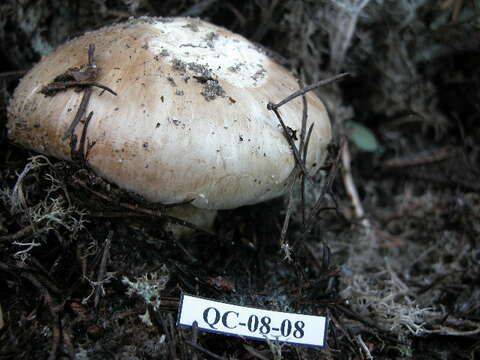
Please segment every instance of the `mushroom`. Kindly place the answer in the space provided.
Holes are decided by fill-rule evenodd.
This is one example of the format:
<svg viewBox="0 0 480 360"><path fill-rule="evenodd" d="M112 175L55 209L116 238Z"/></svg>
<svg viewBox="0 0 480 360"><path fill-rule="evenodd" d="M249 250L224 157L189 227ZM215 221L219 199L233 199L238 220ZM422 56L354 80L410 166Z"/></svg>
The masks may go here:
<svg viewBox="0 0 480 360"><path fill-rule="evenodd" d="M271 199L284 193L296 165L292 150L274 113L266 108L269 102L277 102L298 89L298 81L284 68L269 58L265 51L244 38L225 29L194 18L152 18L144 17L90 32L69 41L44 58L27 73L16 89L8 110L8 138L21 146L62 159L71 160L70 140L64 136L71 125L84 95L78 88L67 88L48 96L40 91L71 69L81 69L86 62L89 45L95 44L96 82L116 91L117 97L102 93L102 89L90 88L92 93L86 111L93 114L85 135L93 145L85 156L85 162L96 174L126 190L139 195L149 202L168 204L192 201L184 210L175 209L173 213L206 228L217 209L230 209ZM313 93L308 93L308 126L314 122L305 167L313 170L321 166L326 156L326 148L331 139L331 127L324 105ZM303 103L301 98L296 98L278 109L285 124L294 133L301 128ZM84 125L80 122L72 134L80 138Z"/></svg>

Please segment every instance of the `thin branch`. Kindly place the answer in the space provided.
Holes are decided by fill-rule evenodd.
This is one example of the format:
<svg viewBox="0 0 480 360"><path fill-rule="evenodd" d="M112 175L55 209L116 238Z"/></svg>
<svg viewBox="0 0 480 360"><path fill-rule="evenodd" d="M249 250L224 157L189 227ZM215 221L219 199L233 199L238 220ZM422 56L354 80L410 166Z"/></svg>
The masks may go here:
<svg viewBox="0 0 480 360"><path fill-rule="evenodd" d="M379 334L382 334L382 337L391 341L394 343L402 343L403 341L398 339L394 334L392 330L385 329L380 326L376 323L370 319L363 316L345 305L340 304L336 304L332 307L342 312L346 316L353 319L358 321L371 328L372 329L377 330Z"/></svg>
<svg viewBox="0 0 480 360"><path fill-rule="evenodd" d="M300 135L299 153L302 154L303 152L303 161L306 165L307 155L308 139L306 139L306 131L308 116L308 104L305 94L302 97L303 110L302 115L302 123ZM301 176L301 205L302 225L306 224L305 223L305 176ZM313 130L314 121L311 125L309 131Z"/></svg>
<svg viewBox="0 0 480 360"><path fill-rule="evenodd" d="M204 354L205 354L215 359L220 360L226 360L226 358L220 356L208 350L197 344L187 340L183 341L190 346Z"/></svg>
<svg viewBox="0 0 480 360"><path fill-rule="evenodd" d="M203 0L205 1L201 1L190 7L177 16L188 17L197 17L201 15L217 2L219 0Z"/></svg>
<svg viewBox="0 0 480 360"><path fill-rule="evenodd" d="M197 344L198 340L198 322L196 321L195 320L192 324L192 342L193 344ZM195 352L192 356L192 360L198 360L198 357L196 353Z"/></svg>
<svg viewBox="0 0 480 360"><path fill-rule="evenodd" d="M302 176L301 181L301 200L302 220L302 226L305 226L305 176ZM311 136L313 129L314 124L313 121L309 128L304 145L303 152L303 162L306 163L307 159L308 148Z"/></svg>
<svg viewBox="0 0 480 360"><path fill-rule="evenodd" d="M31 224L14 233L5 235L0 237L0 242L12 242L17 240L23 237L31 235L36 229L36 224Z"/></svg>
<svg viewBox="0 0 480 360"><path fill-rule="evenodd" d="M301 89L288 96L277 104L269 103L267 105L267 109L274 112L282 127L285 136L291 148L295 158L296 163L303 172L303 176L312 181L305 166L305 158L302 159L301 154L303 149L305 138L304 138L307 116L306 100L303 101L304 105L302 120L302 125L300 143L300 151L296 146L294 140L289 132L289 128L285 124L281 116L278 111L278 108L299 96L303 96L308 92L331 83L339 80L349 75L349 73L343 73L324 80L323 80ZM306 158L306 149L304 155Z"/></svg>
<svg viewBox="0 0 480 360"><path fill-rule="evenodd" d="M431 330L423 330L422 333L425 334L431 334L449 336L458 336L471 337L478 336L480 333L480 324L477 323L475 328L470 330L460 330L447 326L435 326L438 328Z"/></svg>
<svg viewBox="0 0 480 360"><path fill-rule="evenodd" d="M112 94L113 95L117 96L116 92L110 88L104 85L91 81L63 81L61 82L53 82L49 84L40 90L40 94L41 93L47 96L52 96L58 92L66 90L70 88L74 88L78 87L82 88L87 87L97 87L102 89Z"/></svg>
<svg viewBox="0 0 480 360"><path fill-rule="evenodd" d="M83 163L86 163L89 150L90 149L85 149L86 136L87 132L88 126L92 117L93 117L93 111L91 111L87 117L86 117L82 131L81 139L80 140L78 152L79 152Z"/></svg>
<svg viewBox="0 0 480 360"><path fill-rule="evenodd" d="M79 107L72 122L64 134L61 140L65 140L73 135L75 129L80 121L84 118L92 93L92 87L98 87L116 96L118 94L108 87L97 83L96 80L99 70L95 62L94 56L95 48L95 44L89 44L88 53L88 60L87 64L83 65L79 68L71 68L56 77L53 81L42 88L39 92L47 96L53 96L59 92L72 88L85 88ZM75 152L76 139L71 138L71 153ZM81 149L83 151L84 141L81 141Z"/></svg>
<svg viewBox="0 0 480 360"><path fill-rule="evenodd" d="M305 144L306 129L307 125L308 115L308 103L306 98L305 95L302 95L302 103L303 107L302 116L302 120L300 136L299 152L301 153L303 152L303 148ZM304 160L306 160L305 156L304 155ZM313 123L312 121L312 125L313 127Z"/></svg>
<svg viewBox="0 0 480 360"><path fill-rule="evenodd" d="M304 147L303 152L303 159L306 163L307 157L308 146L311 138L311 137L314 125L314 123L312 123L309 128L306 138Z"/></svg>
<svg viewBox="0 0 480 360"><path fill-rule="evenodd" d="M289 133L288 129L278 111L276 107L269 109L274 112L281 125L284 132L284 134L292 150L296 163L300 168L305 176L309 178L308 172L302 160L299 152L292 137Z"/></svg>
<svg viewBox="0 0 480 360"><path fill-rule="evenodd" d="M26 74L27 70L20 70L16 71L12 71L2 72L0 74L0 80L1 78L16 77L20 77Z"/></svg>
<svg viewBox="0 0 480 360"><path fill-rule="evenodd" d="M293 174L293 178L291 183L290 185L289 194L289 198L285 217L281 232L280 240L280 244L285 244L285 241L289 223L292 211L293 211L293 193L294 185L295 185L298 174L298 170L295 170Z"/></svg>
<svg viewBox="0 0 480 360"><path fill-rule="evenodd" d="M91 189L89 187L85 182L79 179L75 179L75 182L88 191L98 197L104 200L119 206L138 213L142 213L149 216L158 217L167 219L173 223L184 226L193 230L202 232L212 236L218 237L217 235L211 232L201 228L187 221L168 215L164 211L160 210L156 210L144 208L137 205L134 205L120 201L116 201L107 195Z"/></svg>
<svg viewBox="0 0 480 360"><path fill-rule="evenodd" d="M27 279L35 286L42 296L46 304L51 316L52 324L51 332L52 330L52 340L51 349L49 355L48 360L55 360L62 340L62 332L61 323L59 315L60 304L55 304L50 294L43 284L36 278L32 274L28 273L23 273L22 276Z"/></svg>
<svg viewBox="0 0 480 360"><path fill-rule="evenodd" d="M326 199L326 194L332 194L332 189L333 183L337 175L340 168L341 162L340 157L341 159L342 149L346 139L342 139L340 145L339 149L334 160L333 161L326 180L319 197L311 209L305 225L303 231L304 234L307 234L311 229L315 223L315 219L318 214L321 210ZM334 198L333 196L330 197Z"/></svg>
<svg viewBox="0 0 480 360"><path fill-rule="evenodd" d="M77 112L74 118L74 119L65 133L62 138L62 140L65 140L72 135L76 127L85 114L92 92L92 87L87 87L89 88L86 88L80 104Z"/></svg>
<svg viewBox="0 0 480 360"><path fill-rule="evenodd" d="M262 353L251 346L247 345L248 344L243 344L243 347L252 355L257 358L261 360L270 360L270 359L262 354Z"/></svg>
<svg viewBox="0 0 480 360"><path fill-rule="evenodd" d="M102 284L105 279L106 268L109 257L111 242L113 238L113 231L109 231L107 238L105 242L102 256L99 268L97 275L97 284ZM96 289L94 300L94 307L97 308L100 298L101 293L103 289L103 285L98 285Z"/></svg>
<svg viewBox="0 0 480 360"><path fill-rule="evenodd" d="M93 44L89 44L88 53L88 64L87 64L89 68L94 69L92 68L96 68L96 64L94 59L95 45L95 44L91 43Z"/></svg>
<svg viewBox="0 0 480 360"><path fill-rule="evenodd" d="M343 173L342 171L344 185L352 203L356 219L359 219L363 227L367 230L371 229L371 224L368 218L365 218L365 214L353 177L351 169L351 157L349 149L348 142L346 142L341 152L342 161L343 169Z"/></svg>
<svg viewBox="0 0 480 360"><path fill-rule="evenodd" d="M270 103L266 106L269 110L273 110L277 109L286 103L294 99L299 96L301 96L308 92L329 84L350 75L349 73L342 73L327 79L319 81L318 82L301 89L288 96L277 104Z"/></svg>

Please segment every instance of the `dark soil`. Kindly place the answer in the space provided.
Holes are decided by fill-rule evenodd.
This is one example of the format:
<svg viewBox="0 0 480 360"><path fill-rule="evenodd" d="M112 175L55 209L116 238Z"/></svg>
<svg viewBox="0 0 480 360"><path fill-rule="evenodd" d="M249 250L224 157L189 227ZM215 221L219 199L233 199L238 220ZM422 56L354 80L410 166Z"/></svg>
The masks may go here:
<svg viewBox="0 0 480 360"><path fill-rule="evenodd" d="M236 1L190 0L176 1L126 0L67 2L55 0L24 1L4 0L0 6L0 266L0 359L441 359L474 359L480 354L480 182L480 95L479 10L477 1L367 0L298 1L294 0L254 0ZM220 213L215 222L215 236L200 232L178 240L164 228L166 220L120 206L120 202L137 203L79 166L38 155L9 143L6 134L6 108L20 77L43 55L63 42L86 31L141 15L164 16L196 16L241 34L260 45L309 84L345 71L352 73L348 79L317 89L329 109L335 132L335 143L324 174L307 187L304 206L297 188L292 196L291 217L286 238L280 239L289 198ZM183 292L233 303L330 317L327 345L324 349L263 342L200 332L193 344L192 330L175 327L178 303ZM303 225L302 210L310 214L316 213ZM101 200L93 191L109 196Z"/></svg>

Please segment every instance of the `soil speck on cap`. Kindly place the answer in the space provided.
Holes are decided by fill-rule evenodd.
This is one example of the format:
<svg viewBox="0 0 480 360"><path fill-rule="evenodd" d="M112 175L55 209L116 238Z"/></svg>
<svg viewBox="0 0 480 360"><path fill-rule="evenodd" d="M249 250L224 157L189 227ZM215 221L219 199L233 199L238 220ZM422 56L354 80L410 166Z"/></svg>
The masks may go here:
<svg viewBox="0 0 480 360"><path fill-rule="evenodd" d="M193 62L188 63L188 64L178 59L172 59L172 66L175 70L179 71L186 82L190 79L190 75L186 73L189 71L193 73L193 77L200 83L203 84L203 88L201 94L205 99L207 101L211 101L219 97L225 97L225 92L213 71L204 65ZM263 72L265 70L262 68Z"/></svg>
<svg viewBox="0 0 480 360"><path fill-rule="evenodd" d="M176 87L177 86L176 83L172 77L168 77L167 79L173 87Z"/></svg>
<svg viewBox="0 0 480 360"><path fill-rule="evenodd" d="M181 27L186 28L187 28L194 32L198 32L198 30L199 30L197 25L193 23L189 23Z"/></svg>
<svg viewBox="0 0 480 360"><path fill-rule="evenodd" d="M225 97L225 92L217 80L208 80L205 84L202 92L201 93L207 101L215 100L218 97Z"/></svg>
<svg viewBox="0 0 480 360"><path fill-rule="evenodd" d="M186 64L182 61L178 59L173 59L172 62L172 67L176 70L183 72L186 72Z"/></svg>
<svg viewBox="0 0 480 360"><path fill-rule="evenodd" d="M240 71L242 65L243 65L242 63L238 63L233 66L228 67L228 70L232 72L236 73Z"/></svg>
<svg viewBox="0 0 480 360"><path fill-rule="evenodd" d="M261 64L258 65L259 69L259 70L256 71L254 75L252 75L252 79L256 81L263 78L265 75L266 70L265 70Z"/></svg>
<svg viewBox="0 0 480 360"><path fill-rule="evenodd" d="M214 48L214 42L217 38L218 40L218 34L214 33L215 32L210 32L205 36L205 40L209 48Z"/></svg>
<svg viewBox="0 0 480 360"><path fill-rule="evenodd" d="M188 65L188 69L192 71L197 75L206 78L212 78L215 76L214 75L210 69L203 65L196 63L192 62L187 64Z"/></svg>

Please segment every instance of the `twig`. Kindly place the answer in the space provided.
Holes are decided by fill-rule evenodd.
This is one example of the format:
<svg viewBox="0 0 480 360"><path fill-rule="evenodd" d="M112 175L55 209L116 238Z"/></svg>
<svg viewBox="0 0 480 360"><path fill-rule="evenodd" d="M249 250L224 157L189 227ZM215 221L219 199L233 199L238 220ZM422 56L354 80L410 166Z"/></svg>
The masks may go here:
<svg viewBox="0 0 480 360"><path fill-rule="evenodd" d="M254 348L253 347L246 344L243 344L243 347L252 355L261 360L270 360L269 358L265 356Z"/></svg>
<svg viewBox="0 0 480 360"><path fill-rule="evenodd" d="M48 360L56 360L57 358L57 353L61 342L62 334L60 327L58 318L58 314L55 314L55 316L52 327L52 345Z"/></svg>
<svg viewBox="0 0 480 360"><path fill-rule="evenodd" d="M16 71L12 71L2 72L0 74L0 78L15 77L20 77L24 75L27 71L28 70L20 70Z"/></svg>
<svg viewBox="0 0 480 360"><path fill-rule="evenodd" d="M117 94L115 91L108 87L99 83L90 81L64 81L60 82L52 82L47 85L48 87L41 88L40 93L41 93L47 96L54 96L57 92L69 89L70 88L74 88L78 87L82 88L87 87L87 88L92 87L97 87L102 89L116 96Z"/></svg>
<svg viewBox="0 0 480 360"><path fill-rule="evenodd" d="M152 322L155 326L159 332L163 332L166 338L166 343L168 347L169 353L169 359L178 359L176 352L174 338L173 327L170 314L168 314L168 320L170 320L170 332L169 330L167 322L165 317L161 317L151 304L147 307L148 313Z"/></svg>
<svg viewBox="0 0 480 360"><path fill-rule="evenodd" d="M91 217L106 218L137 217L150 217L153 215L136 212L130 211L103 211L99 212L90 212L85 216Z"/></svg>
<svg viewBox="0 0 480 360"><path fill-rule="evenodd" d="M196 321L195 320L192 324L192 342L193 344L197 344L198 338L198 322ZM192 360L198 360L198 357L196 353L195 352L192 356Z"/></svg>
<svg viewBox="0 0 480 360"><path fill-rule="evenodd" d="M307 102L304 94L315 89L346 77L350 73L342 73L331 78L324 80L303 88L286 97L277 104L267 103L267 109L273 111L281 125L285 136L292 150L295 159L296 169L297 167L301 170L300 175L302 177L301 186L302 216L302 222L305 228L305 179L313 181L306 168L306 163L309 143L313 129L314 123L311 124L306 134L308 110ZM294 99L299 96L302 96L303 108L299 147L297 148L294 140L278 111L279 107ZM290 188L289 203L281 234L280 241L283 246L287 229L291 211L293 192ZM292 184L292 188L297 176L294 171L294 178ZM312 214L310 214L309 218L312 218ZM324 192L321 196L323 199Z"/></svg>
<svg viewBox="0 0 480 360"><path fill-rule="evenodd" d="M351 200L356 218L359 219L361 224L367 231L371 229L371 224L368 218L365 218L365 213L359 197L357 189L354 182L351 170L351 157L348 145L348 141L344 143L343 150L341 153L343 169L343 181L347 192Z"/></svg>
<svg viewBox="0 0 480 360"><path fill-rule="evenodd" d="M394 158L388 160L383 163L383 167L390 168L411 167L418 166L444 161L450 158L457 156L459 152L458 148L450 146L446 146L439 149L426 151L402 157Z"/></svg>
<svg viewBox="0 0 480 360"><path fill-rule="evenodd" d="M337 320L336 314L332 313L331 309L327 306L327 312L328 318L332 321L334 326L331 328L335 329L339 329L343 334L352 347L355 345L352 339L352 336L349 330L344 327L342 322L340 321L342 320Z"/></svg>
<svg viewBox="0 0 480 360"><path fill-rule="evenodd" d="M312 260L313 263L317 269L319 273L323 273L323 275L330 265L330 261L331 251L327 244L322 243L323 247L322 258L320 259L319 255L317 250L312 247L313 246L303 239L302 240L301 245L304 247Z"/></svg>
<svg viewBox="0 0 480 360"><path fill-rule="evenodd" d="M301 181L301 198L302 220L302 226L305 226L305 178L306 177L302 176ZM313 129L314 123L312 123L309 128L304 145L303 152L303 161L306 162L307 160L307 155L309 143Z"/></svg>
<svg viewBox="0 0 480 360"><path fill-rule="evenodd" d="M303 161L306 163L307 158L308 138L306 138L306 131L308 116L308 103L304 94L302 97L303 108L302 119L302 123L300 135L299 153L303 155ZM301 206L302 224L304 227L305 221L305 178L306 177L302 176L301 181ZM309 131L313 129L314 122L312 122Z"/></svg>
<svg viewBox="0 0 480 360"><path fill-rule="evenodd" d="M85 88L79 107L72 122L61 139L64 140L73 135L74 130L78 124L83 118L86 112L92 93L92 87L98 87L115 95L117 95L115 91L106 86L99 84L95 81L99 71L96 65L94 57L95 48L95 44L90 44L88 50L88 63L78 68L73 68L69 69L55 78L52 82L43 87L39 92L47 96L53 96L59 92L72 88ZM74 150L73 145L76 145L76 140L72 138L71 145L71 151L73 154Z"/></svg>
<svg viewBox="0 0 480 360"><path fill-rule="evenodd" d="M342 73L327 79L319 81L318 82L303 88L299 90L288 96L277 104L270 103L266 106L269 110L273 110L277 109L281 106L299 96L303 95L308 92L331 83L339 80L345 77L351 75L348 73Z"/></svg>
<svg viewBox="0 0 480 360"><path fill-rule="evenodd" d="M471 337L476 336L480 334L480 325L478 325L476 329L470 330L458 330L445 326L441 326L437 329L435 330L423 330L422 333L425 334L432 334L448 336L460 336Z"/></svg>
<svg viewBox="0 0 480 360"><path fill-rule="evenodd" d="M471 162L470 158L467 153L467 146L465 130L463 125L459 118L456 114L452 114L455 119L459 128L462 145L462 150L463 158L465 163L475 175L480 176L480 169Z"/></svg>
<svg viewBox="0 0 480 360"><path fill-rule="evenodd" d="M113 236L113 231L109 231L107 238L105 242L102 256L99 268L97 275L97 284L101 284L105 279L105 277L107 262L109 258L109 254L111 243ZM99 285L96 289L94 300L94 307L97 308L102 290L103 290L103 286Z"/></svg>
<svg viewBox="0 0 480 360"><path fill-rule="evenodd" d="M288 128L285 124L277 109L279 107L274 107L270 109L274 112L282 127L285 136L292 150L296 163L300 168L302 170L303 176L310 178L308 174L308 172L304 163L303 162L298 149L296 146L291 134L289 133ZM266 106L270 105L270 103Z"/></svg>
<svg viewBox="0 0 480 360"><path fill-rule="evenodd" d="M163 330L167 338L167 342L169 347L170 353L170 358L173 359L178 359L175 346L175 341L172 321L171 314L167 314L166 318L167 317L169 324L167 324L167 320L163 317L162 322ZM170 329L168 329L168 325L170 325Z"/></svg>
<svg viewBox="0 0 480 360"><path fill-rule="evenodd" d="M70 327L67 328L62 325L62 334L63 342L70 358L70 360L76 360L74 347L71 339L72 337L71 330L70 332Z"/></svg>
<svg viewBox="0 0 480 360"><path fill-rule="evenodd" d="M395 337L392 332L381 327L371 320L364 317L347 307L339 304L333 306L347 316L354 319L373 329L377 330L382 337L391 341L395 343L401 343L402 341Z"/></svg>
<svg viewBox="0 0 480 360"><path fill-rule="evenodd" d="M354 37L355 32L358 19L364 7L367 6L370 0L351 0L349 1L336 1L331 3L337 8L331 15L333 18L330 22L329 36L330 48L330 63L329 67L335 74L343 67L346 53ZM341 32L337 30L341 28Z"/></svg>
<svg viewBox="0 0 480 360"><path fill-rule="evenodd" d="M88 53L88 63L87 65L89 69L96 69L97 67L94 59L95 45L96 44L89 44Z"/></svg>
<svg viewBox="0 0 480 360"><path fill-rule="evenodd" d="M278 111L278 108L299 96L303 96L308 92L331 83L339 80L349 75L349 73L343 73L332 77L303 88L291 94L276 104L270 102L267 105L267 109L274 112L281 125L285 135L294 155L297 165L301 168L304 177L310 178L305 166L306 156L306 146L310 136L309 134L305 140L305 132L307 117L307 109L306 100L304 97L303 102L302 125L300 143L300 149L297 148L288 129ZM310 127L309 132L311 134L313 123ZM304 155L303 162L301 154L303 150ZM305 143L305 151L303 148Z"/></svg>
<svg viewBox="0 0 480 360"><path fill-rule="evenodd" d="M340 143L339 149L334 160L333 161L326 180L324 185L321 191L320 195L311 209L306 221L306 225L304 226L303 233L306 234L308 233L315 223L315 219L318 214L321 210L324 203L326 199L326 195L330 194L333 201L334 199L332 189L333 183L340 169L341 162L340 159L343 147L345 143L345 139L342 139Z"/></svg>
<svg viewBox="0 0 480 360"><path fill-rule="evenodd" d="M32 234L36 228L35 224L31 224L12 234L8 234L0 237L0 242L6 241L7 242L11 242L21 238Z"/></svg>
<svg viewBox="0 0 480 360"><path fill-rule="evenodd" d="M7 264L0 261L0 271L2 271L6 272L13 277L18 281L20 281L20 278L16 267L12 267Z"/></svg>
<svg viewBox="0 0 480 360"><path fill-rule="evenodd" d="M70 144L71 158L73 162L77 162L85 167L87 164L87 160L89 152L91 148L95 143L95 141L91 146L90 142L87 146L87 149L85 149L86 137L88 126L93 115L93 110L88 115L84 121L84 125L82 129L82 133L80 138L80 142L78 148L77 147L78 140L76 135L72 134L70 138Z"/></svg>
<svg viewBox="0 0 480 360"><path fill-rule="evenodd" d="M93 112L92 110L86 118L82 131L78 152L81 157L81 161L85 164L86 164L90 148L85 149L86 136L87 132L88 126L92 117L93 117Z"/></svg>
<svg viewBox="0 0 480 360"><path fill-rule="evenodd" d="M303 150L303 158L305 162L307 158L307 154L310 141L313 130L314 123L312 123L309 128L306 138L305 143Z"/></svg>
<svg viewBox="0 0 480 360"><path fill-rule="evenodd" d="M52 343L50 352L48 360L55 360L57 357L57 353L61 342L62 336L61 324L59 314L58 314L60 306L54 305L53 300L48 291L43 284L30 273L23 273L22 276L30 281L37 289L40 293L44 299L47 305L49 311L52 318Z"/></svg>
<svg viewBox="0 0 480 360"><path fill-rule="evenodd" d="M3 317L3 314L1 304L0 302L0 330L2 330L5 324Z"/></svg>
<svg viewBox="0 0 480 360"><path fill-rule="evenodd" d="M41 276L43 286L44 286L52 293L58 295L62 294L62 290L56 285L51 278L51 270L49 271L34 257L32 257L28 260L36 267L34 268L25 267L21 268L27 271L31 271L31 272Z"/></svg>
<svg viewBox="0 0 480 360"><path fill-rule="evenodd" d="M226 360L225 358L218 355L206 349L199 345L187 340L184 341L184 342L192 347L197 350L218 360Z"/></svg>
<svg viewBox="0 0 480 360"><path fill-rule="evenodd" d="M100 198L109 202L138 213L142 213L149 216L158 217L167 219L173 223L187 227L191 229L205 233L209 235L217 237L214 233L201 228L187 221L168 215L163 211L159 210L155 210L149 209L123 202L115 201L107 195L96 191L89 188L85 182L79 179L75 179L75 182L91 193Z"/></svg>
<svg viewBox="0 0 480 360"><path fill-rule="evenodd" d="M305 143L306 137L306 131L308 116L308 103L306 98L305 95L302 95L302 104L303 108L302 113L302 121L300 135L300 139L299 150L300 154L302 154ZM311 126L313 126L313 121ZM305 161L305 157L304 155L304 159Z"/></svg>
<svg viewBox="0 0 480 360"><path fill-rule="evenodd" d="M206 11L219 0L203 0L203 1L196 3L198 4L193 5L186 10L184 11L180 14L177 16L188 17L194 17L202 15L202 14Z"/></svg>
<svg viewBox="0 0 480 360"><path fill-rule="evenodd" d="M67 130L64 134L62 138L62 140L64 140L71 136L76 127L85 114L92 92L92 87L87 87L89 88L86 88L80 104L77 112L74 118L74 119Z"/></svg>
<svg viewBox="0 0 480 360"><path fill-rule="evenodd" d="M293 174L293 178L290 185L288 203L285 217L281 232L280 240L280 244L283 246L286 245L285 241L289 223L291 215L293 208L293 191L299 171L298 170L294 170ZM285 250L285 257L289 260L291 260L290 256L286 248Z"/></svg>
<svg viewBox="0 0 480 360"><path fill-rule="evenodd" d="M356 336L356 339L361 349L365 354L365 355L368 360L372 360L374 359L370 352L369 348L368 347L363 340L360 334Z"/></svg>
<svg viewBox="0 0 480 360"><path fill-rule="evenodd" d="M181 249L189 260L191 264L198 262L198 259L193 256L181 242L179 239L175 239L175 237L173 240L175 244L176 245Z"/></svg>

